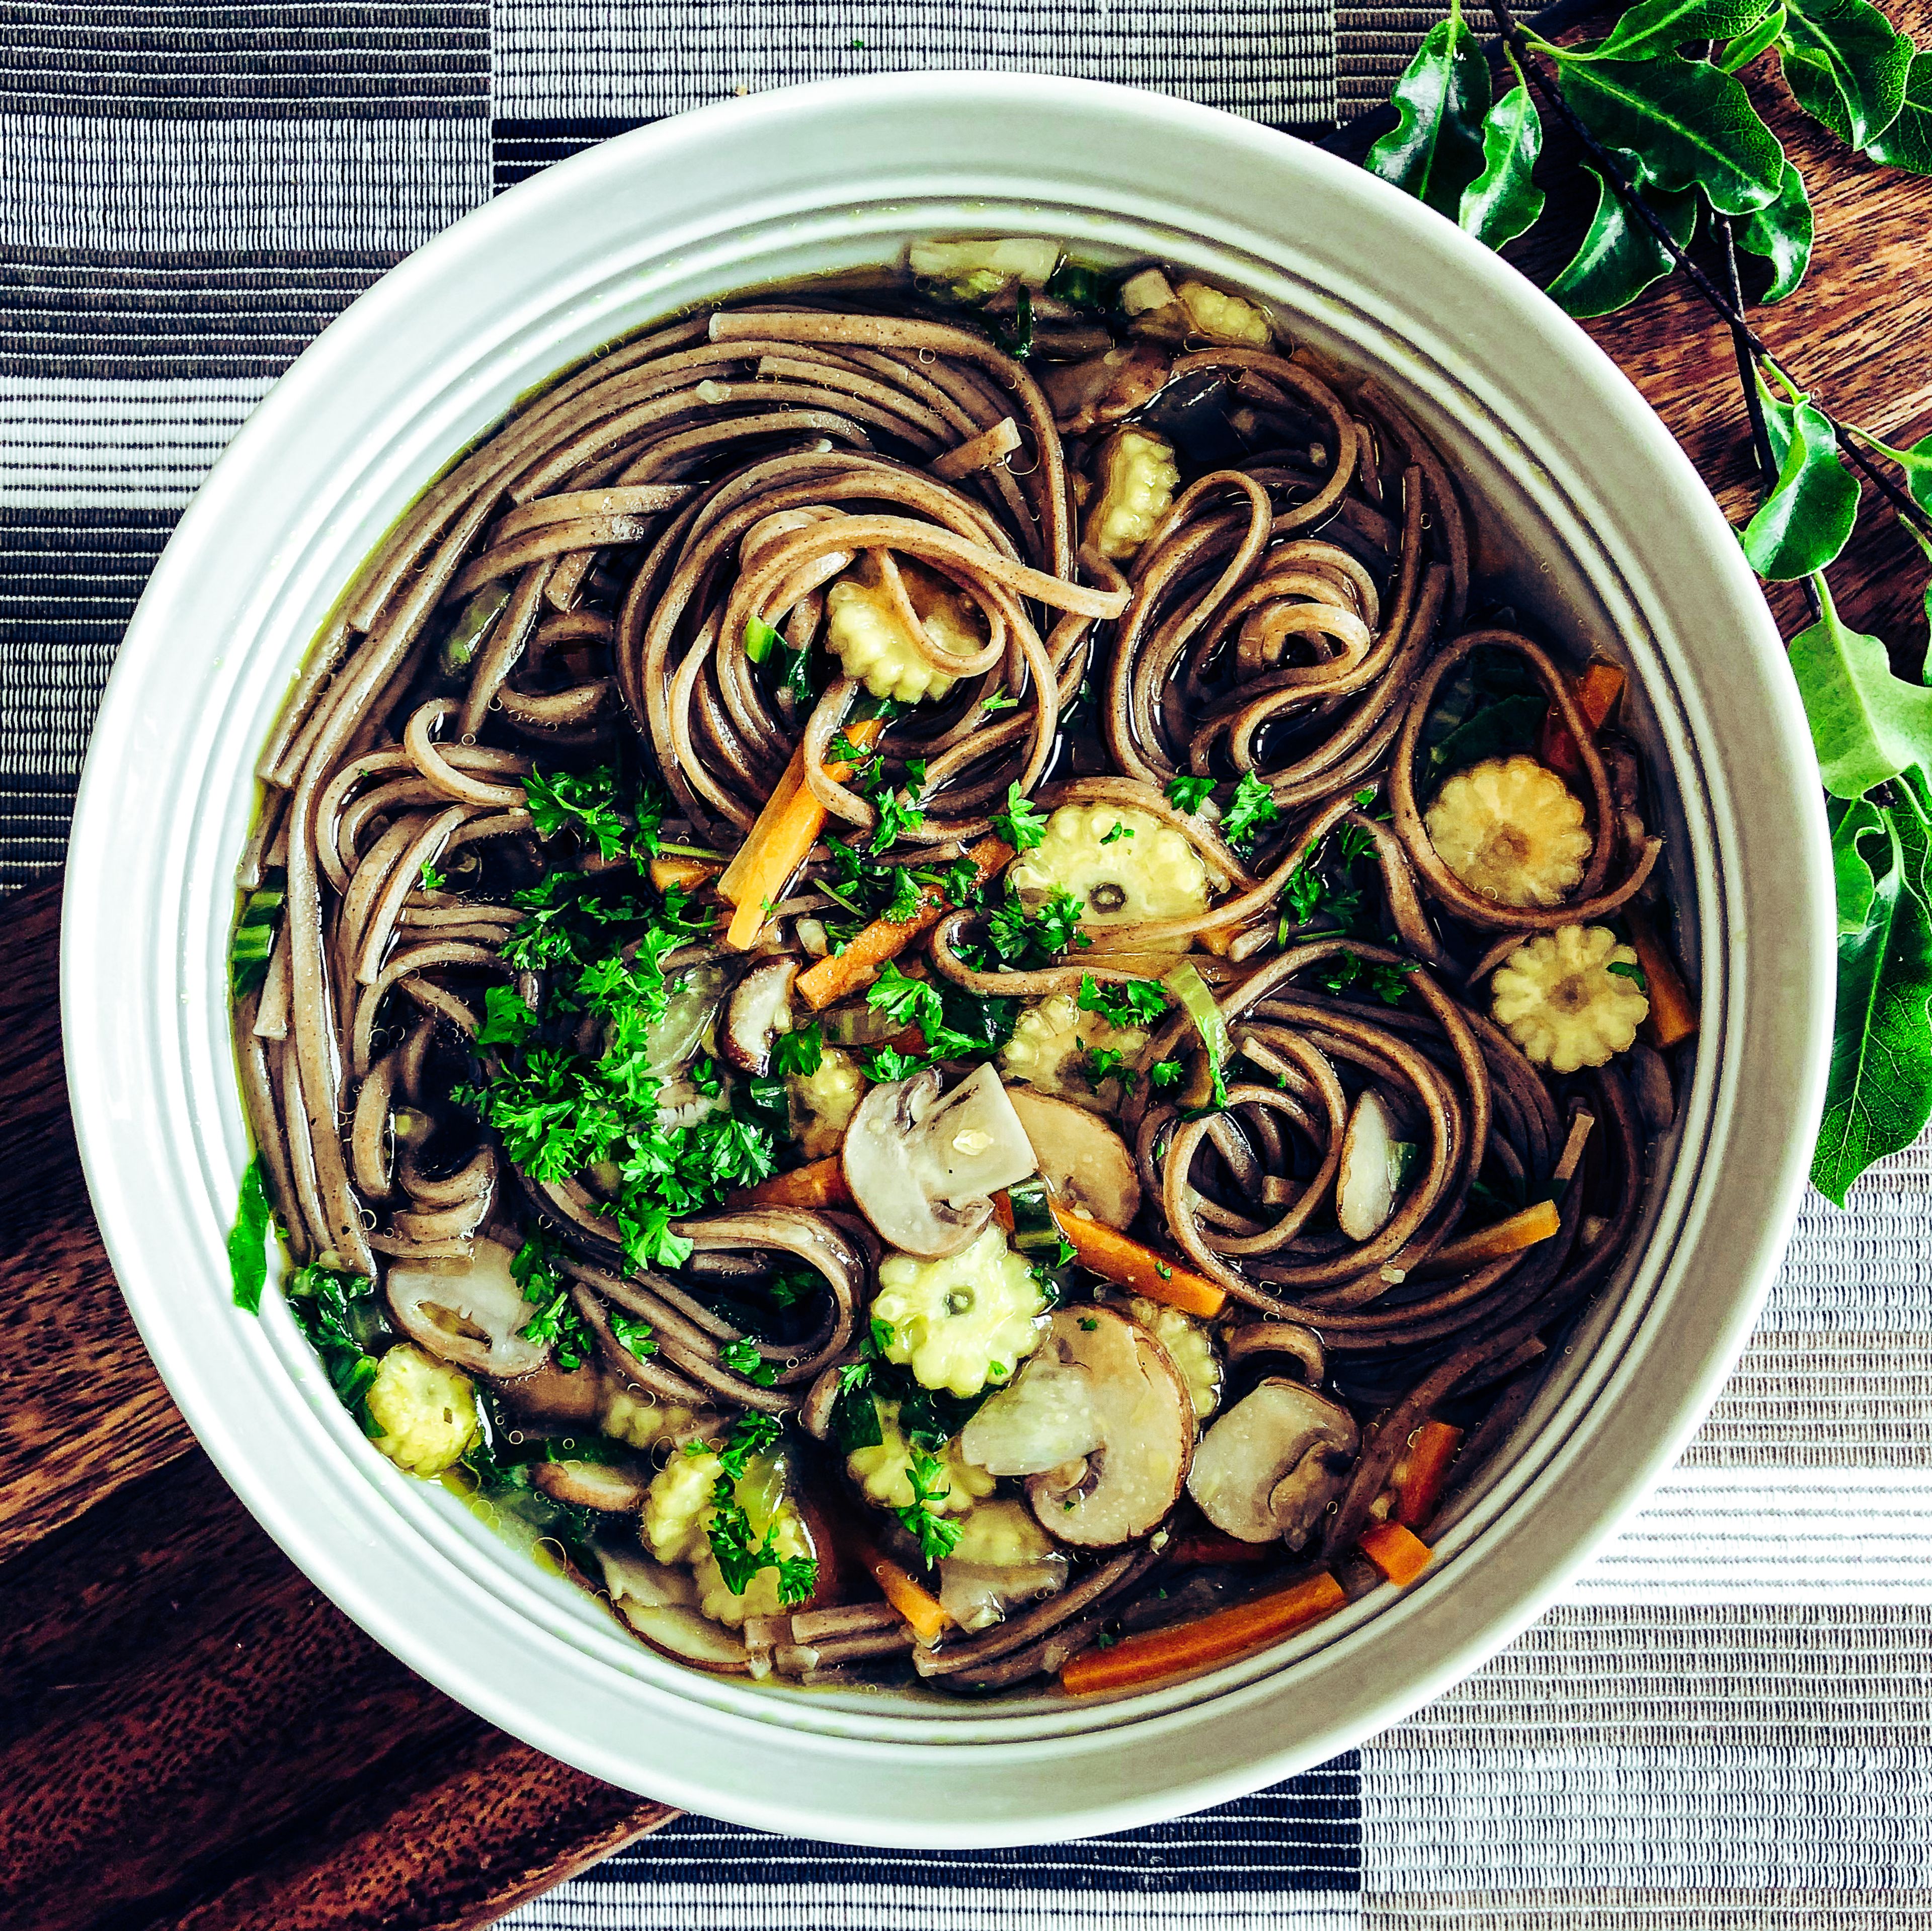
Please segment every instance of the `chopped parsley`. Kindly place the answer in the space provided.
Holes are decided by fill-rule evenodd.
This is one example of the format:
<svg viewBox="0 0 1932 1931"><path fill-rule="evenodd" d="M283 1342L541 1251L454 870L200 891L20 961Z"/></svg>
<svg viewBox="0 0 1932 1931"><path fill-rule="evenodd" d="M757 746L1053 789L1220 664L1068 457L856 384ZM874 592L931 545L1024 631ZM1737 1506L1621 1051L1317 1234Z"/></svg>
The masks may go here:
<svg viewBox="0 0 1932 1931"><path fill-rule="evenodd" d="M1064 888L1056 888L1041 904L1030 909L1010 886L1006 896L992 912L987 921L988 941L1000 964L1021 970L1039 969L1059 963L1061 956L1074 946L1086 947L1091 941L1079 928L1084 910L1084 903Z"/></svg>
<svg viewBox="0 0 1932 1931"><path fill-rule="evenodd" d="M650 1323L624 1309L613 1307L609 1316L612 1331L619 1344L632 1354L642 1359L656 1354L658 1349Z"/></svg>
<svg viewBox="0 0 1932 1931"><path fill-rule="evenodd" d="M1196 814L1213 792L1215 781L1210 777L1181 773L1169 781L1165 793L1169 802L1182 811Z"/></svg>
<svg viewBox="0 0 1932 1931"><path fill-rule="evenodd" d="M907 1078L922 1063L916 1056L904 1054L888 1045L878 1048L862 1066L867 1078L877 1084L887 1084Z"/></svg>
<svg viewBox="0 0 1932 1931"><path fill-rule="evenodd" d="M566 1372L573 1372L594 1356L594 1345L580 1312L569 1295L559 1270L560 1250L548 1237L539 1233L527 1239L512 1261L510 1272L526 1303L538 1311L520 1332L522 1338L552 1346L558 1366Z"/></svg>
<svg viewBox="0 0 1932 1931"><path fill-rule="evenodd" d="M994 832L1018 853L1035 849L1042 842L1048 820L1046 816L1032 806L1016 781L1009 786L1006 809L992 814L992 823Z"/></svg>
<svg viewBox="0 0 1932 1931"><path fill-rule="evenodd" d="M719 1350L719 1359L725 1367L758 1386L768 1387L776 1385L778 1373L776 1368L764 1357L755 1342L742 1337L724 1344Z"/></svg>
<svg viewBox="0 0 1932 1931"><path fill-rule="evenodd" d="M430 892L441 890L445 884L444 876L436 871L432 862L425 859L420 867L420 878L422 889Z"/></svg>
<svg viewBox="0 0 1932 1931"><path fill-rule="evenodd" d="M1647 991L1647 979L1640 966L1632 962L1612 961L1606 967L1610 973L1631 979L1640 990Z"/></svg>
<svg viewBox="0 0 1932 1931"><path fill-rule="evenodd" d="M1124 1029L1146 1027L1163 1017L1168 1003L1165 988L1156 981L1129 979L1103 988L1089 974L1083 974L1076 1001L1078 1009L1095 1012L1114 1025Z"/></svg>
<svg viewBox="0 0 1932 1931"><path fill-rule="evenodd" d="M1262 830L1279 819L1281 812L1268 784L1252 770L1243 773L1235 792L1221 823L1221 831L1230 845L1239 850L1250 845Z"/></svg>
<svg viewBox="0 0 1932 1931"><path fill-rule="evenodd" d="M1006 709L1016 708L1020 700L1017 697L1006 694L1003 685L996 685L992 691L980 700L982 713L990 715Z"/></svg>
<svg viewBox="0 0 1932 1931"><path fill-rule="evenodd" d="M930 1568L952 1553L960 1540L963 1525L938 1513L932 1506L950 1497L950 1483L942 1486L943 1471L934 1454L914 1447L909 1458L907 1474L913 1497L911 1503L894 1511L900 1521L916 1540L926 1567Z"/></svg>
<svg viewBox="0 0 1932 1931"><path fill-rule="evenodd" d="M808 1599L818 1584L818 1563L813 1558L782 1556L776 1546L777 1524L769 1525L762 1541L754 1543L748 1514L736 1498L735 1484L730 1475L721 1473L713 1486L711 1516L706 1533L726 1586L731 1594L742 1597L758 1575L768 1568L776 1571L781 1606L791 1607Z"/></svg>
<svg viewBox="0 0 1932 1931"><path fill-rule="evenodd" d="M366 1397L376 1376L379 1357L393 1337L373 1281L361 1274L310 1262L287 1278L284 1291L289 1309L322 1362L334 1393L368 1435L382 1432L367 1413Z"/></svg>
<svg viewBox="0 0 1932 1931"><path fill-rule="evenodd" d="M1104 847L1122 840L1131 838L1136 835L1134 829L1122 821L1117 821L1098 841L1100 846Z"/></svg>
<svg viewBox="0 0 1932 1931"><path fill-rule="evenodd" d="M808 1078L818 1072L822 1063L824 1048L821 1023L814 1020L802 1027L778 1034L773 1042L772 1072L778 1075L795 1075Z"/></svg>
<svg viewBox="0 0 1932 1931"><path fill-rule="evenodd" d="M1118 1048L1094 1048L1088 1050L1084 1076L1096 1090L1108 1078L1118 1079L1123 1093L1131 1095L1138 1081L1137 1070L1125 1066L1125 1053Z"/></svg>

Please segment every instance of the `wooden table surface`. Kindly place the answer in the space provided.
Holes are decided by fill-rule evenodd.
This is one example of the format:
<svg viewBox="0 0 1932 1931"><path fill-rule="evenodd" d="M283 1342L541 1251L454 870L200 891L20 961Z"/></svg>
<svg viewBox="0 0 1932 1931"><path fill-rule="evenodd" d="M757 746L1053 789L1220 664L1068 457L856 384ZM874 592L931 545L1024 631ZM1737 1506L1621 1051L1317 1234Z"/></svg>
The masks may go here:
<svg viewBox="0 0 1932 1931"><path fill-rule="evenodd" d="M416 1678L340 1615L280 1555L202 1456L152 1367L124 1309L92 1223L65 1105L55 988L59 896L52 886L15 898L0 916L0 1924L22 1931L356 1931L478 1926L664 1822L670 1813L564 1768L502 1735ZM1919 352L1932 280L1918 266L1932 208L1932 182L1874 169L1790 115L1778 127L1810 183L1819 222L1813 277L1793 303L1760 313L1760 331L1838 410L1895 444L1932 430L1932 377ZM1589 325L1658 408L1736 522L1748 513L1752 473L1727 337L1684 288L1672 286L1624 316ZM1914 675L1925 649L1924 568L1904 535L1876 517L1832 576L1841 610L1893 643L1899 667ZM1931 40L1928 0L1900 21ZM1798 616L1796 598L1774 599L1787 628Z"/></svg>

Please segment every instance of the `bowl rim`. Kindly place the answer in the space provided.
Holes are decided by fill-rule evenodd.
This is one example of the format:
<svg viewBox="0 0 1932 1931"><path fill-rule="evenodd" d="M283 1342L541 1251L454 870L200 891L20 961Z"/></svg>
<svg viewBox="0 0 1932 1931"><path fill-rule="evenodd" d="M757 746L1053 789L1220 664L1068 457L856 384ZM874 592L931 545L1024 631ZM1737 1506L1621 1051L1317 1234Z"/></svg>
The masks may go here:
<svg viewBox="0 0 1932 1931"><path fill-rule="evenodd" d="M199 571L220 556L226 511L272 467L278 435L295 425L442 286L446 273L600 191L616 190L649 168L687 164L718 142L775 142L831 117L1070 106L1148 137L1232 151L1288 180L1298 175L1366 206L1394 235L1439 258L1500 317L1560 341L1581 384L1608 403L1658 472L1660 500L1682 514L1764 682L1772 740L1787 765L1809 770L1810 742L1768 609L1712 500L1675 441L1609 357L1498 259L1404 196L1332 155L1214 110L1113 85L1031 76L934 71L813 83L722 103L638 130L571 158L476 211L407 259L334 322L283 377L220 458L179 524L141 600L107 691L76 801L62 952L64 1029L76 1128L104 1236L137 1324L188 1418L246 1504L303 1569L364 1627L424 1675L507 1729L593 1774L639 1789L634 1762L530 1705L525 1687L484 1686L430 1647L344 1556L342 1540L303 1516L227 1426L182 1335L117 1166L130 1152L124 1088L112 1057L130 1045L100 942L119 909L112 860L120 810L117 763L141 746L142 680L156 675ZM1396 1691L1358 1698L1318 1742L1166 1777L1155 1791L1090 1801L1076 1789L1027 1816L962 1814L951 1835L881 1818L832 1815L810 1795L720 1789L716 1773L654 1765L649 1794L760 1825L872 1843L1010 1843L1123 1827L1252 1789L1396 1719L1484 1660L1539 1612L1673 1460L1742 1348L1802 1195L1810 1138L1796 1132L1765 1155L1761 1223L1734 1270L1742 1285L1692 1369L1676 1364L1674 1393L1613 1477L1556 1454L1548 1477L1593 1499L1563 1530L1540 1518L1540 1555L1487 1564L1507 1602L1470 1625L1450 1573L1425 1581L1403 1600L1404 1622L1441 1654ZM764 1730L822 1758L994 1757L1015 1770L1091 1759L1122 1734L1186 1738L1208 1711L1252 1713L1282 1693L1275 1668L1216 1690L1221 1675L1190 1687L1184 1704L1156 1697L1101 1706L1080 1734L978 1740L954 1726L946 1740L889 1743L794 1729ZM1814 788L1795 803L1797 916L1779 957L1799 1016L1788 1024L1792 1120L1816 1125L1828 1036L1832 946L1822 804ZM1386 1615L1324 1646L1336 1667L1370 1669L1389 1626ZM1626 1381L1657 1384L1656 1339L1625 1336ZM1706 934L1706 966L1745 976L1738 934ZM681 1714L706 1735L742 1719L696 1704ZM193 944L185 932L148 935L170 953Z"/></svg>

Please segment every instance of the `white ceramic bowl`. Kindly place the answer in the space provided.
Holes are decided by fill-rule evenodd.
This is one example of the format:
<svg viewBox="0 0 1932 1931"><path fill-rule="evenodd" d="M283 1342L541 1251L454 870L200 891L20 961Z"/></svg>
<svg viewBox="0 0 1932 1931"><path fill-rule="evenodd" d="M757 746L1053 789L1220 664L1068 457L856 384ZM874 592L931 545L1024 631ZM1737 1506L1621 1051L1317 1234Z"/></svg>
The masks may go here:
<svg viewBox="0 0 1932 1931"><path fill-rule="evenodd" d="M295 1561L372 1635L451 1694L530 1743L620 1786L748 1824L878 1844L994 1846L1114 1829L1247 1792L1358 1742L1468 1672L1531 1618L1673 1458L1736 1357L1789 1230L1818 1114L1832 991L1828 853L1805 727L1771 619L1731 535L1675 442L1610 361L1514 272L1419 205L1328 155L1222 115L1120 88L1018 76L931 73L812 85L686 115L570 160L468 217L394 271L326 331L263 402L188 511L140 606L104 703L76 817L68 876L63 987L70 1084L96 1209L126 1297L172 1392L226 1478ZM1028 232L1192 264L1258 289L1311 339L1377 367L1420 415L1524 559L1519 590L1581 644L1619 649L1639 671L1652 756L1675 772L1684 810L1670 844L1674 894L1698 944L1704 1030L1677 1159L1655 1195L1649 1236L1532 1414L1523 1453L1440 1539L1440 1561L1406 1596L1384 1591L1288 1645L1190 1685L1096 1707L1042 1696L993 1708L920 1696L831 1697L770 1690L682 1671L623 1636L601 1610L508 1551L444 1495L400 1477L360 1439L275 1298L258 1322L230 1308L223 1243L247 1151L224 1018L224 949L256 750L303 651L358 562L424 483L533 384L608 339L679 306L782 277L893 257L912 233Z"/></svg>

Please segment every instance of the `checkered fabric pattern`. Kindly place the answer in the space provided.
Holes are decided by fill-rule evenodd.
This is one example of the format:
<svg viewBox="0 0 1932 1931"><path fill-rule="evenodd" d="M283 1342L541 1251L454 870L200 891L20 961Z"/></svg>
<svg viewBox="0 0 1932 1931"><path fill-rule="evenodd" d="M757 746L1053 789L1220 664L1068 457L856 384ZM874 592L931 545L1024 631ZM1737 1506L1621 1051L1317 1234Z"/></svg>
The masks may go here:
<svg viewBox="0 0 1932 1931"><path fill-rule="evenodd" d="M1847 1215L1810 1201L1761 1330L1710 1421L1650 1506L1538 1627L1459 1690L1362 1750L1242 1803L1119 1838L990 1855L856 1853L688 1819L504 1921L531 1931L1112 1931L1157 1925L1490 1931L1932 1925L1932 1147L1921 1147L1863 1183ZM175 6L0 1L0 892L56 874L92 715L127 618L176 516L224 442L308 339L405 253L494 193L613 133L734 92L829 75L926 65L1008 67L1115 79L1172 91L1289 130L1315 131L1379 101L1432 12L1395 0L1143 0L1132 9L1077 0L496 0L494 6L377 0L249 0Z"/></svg>

